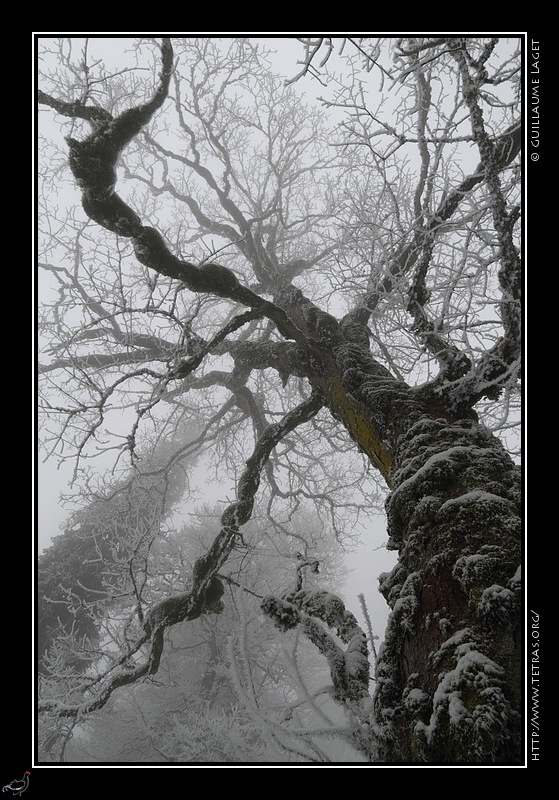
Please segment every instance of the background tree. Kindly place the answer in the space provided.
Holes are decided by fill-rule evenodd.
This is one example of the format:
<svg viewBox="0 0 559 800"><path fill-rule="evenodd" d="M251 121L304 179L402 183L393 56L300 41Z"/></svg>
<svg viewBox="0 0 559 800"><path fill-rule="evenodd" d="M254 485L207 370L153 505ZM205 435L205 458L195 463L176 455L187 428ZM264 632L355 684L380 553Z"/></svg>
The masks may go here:
<svg viewBox="0 0 559 800"><path fill-rule="evenodd" d="M154 446L150 459L150 468L142 475L133 471L118 483L107 486L104 495L99 488L86 505L73 513L63 534L54 538L53 543L39 556L37 621L39 670L43 671L43 663L53 641L59 649L63 641L68 663L83 671L91 661L98 657L96 646L100 637L99 622L109 607L114 610L117 602L141 603L143 594L151 588L150 553L156 542L166 534L165 522L185 490L186 478L184 468L185 454L182 466L168 464L169 446L161 442ZM184 430L176 429L175 444L188 441ZM190 458L187 465L192 469L195 459Z"/></svg>
<svg viewBox="0 0 559 800"><path fill-rule="evenodd" d="M144 762L167 763L305 762L330 763L341 751L346 759L363 760L351 746L351 736L340 727L340 716L328 692L327 671L314 650L297 634L279 639L270 621L261 615L262 595L289 585L317 586L323 579L334 585L340 584L339 567L331 545L311 518L303 520L307 531L315 531L315 547L312 535L307 534L308 545L320 558L309 559L294 551L288 534L271 538L253 522L248 526L253 556L247 565L246 551L236 551L228 561L228 575L220 595L196 621L168 629L157 675L144 683L126 688L85 720L68 720L42 715L40 734L40 759L47 762L126 763ZM208 508L203 518L178 531L159 532L141 569L138 564L138 547L126 563L128 573L134 573L128 584L136 591L125 596L121 579L117 596L112 575L106 576L103 609L97 608L94 637L58 636L43 662L42 698L57 699L89 681L94 684L102 668L101 659L122 644L114 635L135 609L139 584L143 578L142 596L148 601L180 591L189 580L191 564L207 549L221 516ZM68 668L69 656L82 655L80 675ZM64 576L68 584L79 571L75 569ZM105 559L114 572L117 559ZM317 550L318 541L328 549L324 552Z"/></svg>
<svg viewBox="0 0 559 800"><path fill-rule="evenodd" d="M43 304L45 447L75 461L75 476L91 481L87 460L110 451L141 474L145 443L166 440L173 449L166 466L178 465L186 452L211 455L215 479L229 495L216 537L193 565L190 586L176 594L140 603L126 623L120 652L80 699L42 701L43 712L71 719L103 707L117 690L159 672L167 630L206 613L209 597L239 544L258 500L273 533L292 521L296 508L309 504L340 540L387 487L389 546L399 552L398 565L380 584L393 611L378 664L376 696L370 701L366 636L335 594L299 585L273 591L261 604L280 629L301 630L327 660L334 697L346 714L353 744L370 762L521 763L521 698L520 489L518 468L505 446L514 452L521 346L519 226L520 74L518 42L488 38L341 40L341 57L330 40L306 40L300 82L315 74L323 81L328 117L301 102L298 89L273 78L255 41L243 39L131 39L128 59L113 67L96 56L92 40L44 40L39 103L65 123L66 146L44 142L41 191L42 267L58 290ZM82 208L56 205L53 192L67 181L77 192ZM185 445L173 447L175 426L188 420L200 433Z"/></svg>

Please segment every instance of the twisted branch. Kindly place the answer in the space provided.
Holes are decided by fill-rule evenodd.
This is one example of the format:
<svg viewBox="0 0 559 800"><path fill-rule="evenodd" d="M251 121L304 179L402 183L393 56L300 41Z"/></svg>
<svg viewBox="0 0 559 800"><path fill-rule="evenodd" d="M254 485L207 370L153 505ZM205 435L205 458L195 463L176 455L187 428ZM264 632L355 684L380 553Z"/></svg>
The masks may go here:
<svg viewBox="0 0 559 800"><path fill-rule="evenodd" d="M136 682L143 677L157 672L163 651L165 629L181 622L194 620L209 610L215 598L215 590L219 572L233 549L241 527L247 523L251 516L263 469L272 451L286 435L315 416L323 405L318 396L313 395L291 411L279 422L268 427L259 438L240 478L237 489L237 500L229 505L221 516L221 528L206 554L197 560L193 568L192 586L188 591L162 600L155 604L145 616L142 628L135 643L113 664L104 677L100 690L92 697L77 705L69 705L53 700L42 701L39 705L38 712L49 712L61 717L75 717L102 708L116 689ZM130 659L149 641L149 649L144 659L135 667L130 667ZM92 685L86 688L92 695Z"/></svg>

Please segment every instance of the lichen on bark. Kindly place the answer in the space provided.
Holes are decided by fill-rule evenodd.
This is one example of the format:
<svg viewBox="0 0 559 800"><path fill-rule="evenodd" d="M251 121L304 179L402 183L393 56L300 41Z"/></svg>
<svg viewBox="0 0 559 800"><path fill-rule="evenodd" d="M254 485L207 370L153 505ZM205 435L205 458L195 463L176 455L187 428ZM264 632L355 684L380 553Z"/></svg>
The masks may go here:
<svg viewBox="0 0 559 800"><path fill-rule="evenodd" d="M387 501L390 546L399 551L399 563L390 575L383 576L380 588L392 609L385 642L379 656L375 705L380 728L381 760L411 762L436 759L442 763L520 763L521 647L517 634L521 603L518 569L521 562L521 542L519 470L488 430L470 420L453 423L425 418L418 420L400 440L393 468L393 489ZM410 693L422 702L409 702Z"/></svg>

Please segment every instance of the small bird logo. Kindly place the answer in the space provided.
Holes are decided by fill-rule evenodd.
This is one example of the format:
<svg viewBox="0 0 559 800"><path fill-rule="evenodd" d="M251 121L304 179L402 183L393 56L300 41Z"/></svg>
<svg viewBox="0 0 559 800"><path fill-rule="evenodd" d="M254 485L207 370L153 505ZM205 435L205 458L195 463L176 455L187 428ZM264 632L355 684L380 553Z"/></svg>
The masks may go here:
<svg viewBox="0 0 559 800"><path fill-rule="evenodd" d="M14 796L19 796L28 788L30 771L26 771L23 776L22 780L14 780L10 783L2 787L2 792L11 791Z"/></svg>

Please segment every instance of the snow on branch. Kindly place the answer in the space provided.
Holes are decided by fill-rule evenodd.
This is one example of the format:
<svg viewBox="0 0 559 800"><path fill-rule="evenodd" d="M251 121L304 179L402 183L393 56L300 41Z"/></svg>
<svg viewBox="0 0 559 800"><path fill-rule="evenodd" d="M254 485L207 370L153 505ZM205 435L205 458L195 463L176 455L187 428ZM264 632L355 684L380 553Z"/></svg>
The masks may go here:
<svg viewBox="0 0 559 800"><path fill-rule="evenodd" d="M499 174L505 164L519 152L522 139L522 128L517 122L495 141L491 139L486 129L480 102L480 89L485 79L484 62L481 57L470 68L463 47L459 46L452 52L457 61L462 79L462 95L470 113L472 133L480 152L482 173L491 199L491 209L500 252L501 269L498 275L503 295L501 314L508 346L509 355L508 364L518 356L521 347L520 332L521 323L520 300L522 281L520 257L513 240L512 230L518 209L512 209L510 217L502 189Z"/></svg>
<svg viewBox="0 0 559 800"><path fill-rule="evenodd" d="M140 614L141 623L136 640L121 657L114 661L103 675L94 682L89 681L86 688L86 699L80 704L70 705L54 700L45 700L39 704L38 712L47 712L63 717L74 717L102 708L117 688L135 683L143 677L157 672L163 651L165 629L171 626L198 618L204 613L220 613L221 607L222 584L217 574L226 561L234 547L241 527L247 523L251 516L262 470L273 449L290 432L316 415L323 404L319 396L313 395L286 414L282 420L268 427L257 442L238 483L237 500L228 506L221 517L221 528L206 554L194 563L192 585L188 591L162 600L155 604L146 615ZM141 662L131 667L131 660L147 642L149 646L147 654ZM94 692L94 683L99 683L101 688ZM348 625L347 621L341 626L346 630Z"/></svg>
<svg viewBox="0 0 559 800"><path fill-rule="evenodd" d="M310 591L300 590L281 598L269 596L262 601L262 609L274 622L279 629L285 631L299 626L310 640L327 659L334 688L333 698L342 703L358 701L368 697L369 669L367 638L351 612L347 611L339 597L326 591ZM337 636L346 647L340 646L332 635L324 627L321 622L334 629Z"/></svg>
<svg viewBox="0 0 559 800"><path fill-rule="evenodd" d="M67 136L70 168L82 193L82 205L88 217L106 229L120 236L132 239L136 257L141 264L162 274L180 281L193 292L206 292L233 300L252 307L262 307L267 315L274 320L282 332L293 338L294 327L290 325L284 312L240 284L234 272L220 264L208 263L200 267L180 259L171 253L161 235L155 228L143 225L138 215L115 191L117 178L116 163L122 151L149 121L167 98L173 66L173 49L169 38L163 38L161 46L162 66L159 85L152 99L144 104L128 109L115 118L101 110L93 114L84 105L58 101L40 91L38 101L49 105L65 115L71 116L74 111L78 117L87 117L94 127L92 133L80 142Z"/></svg>

